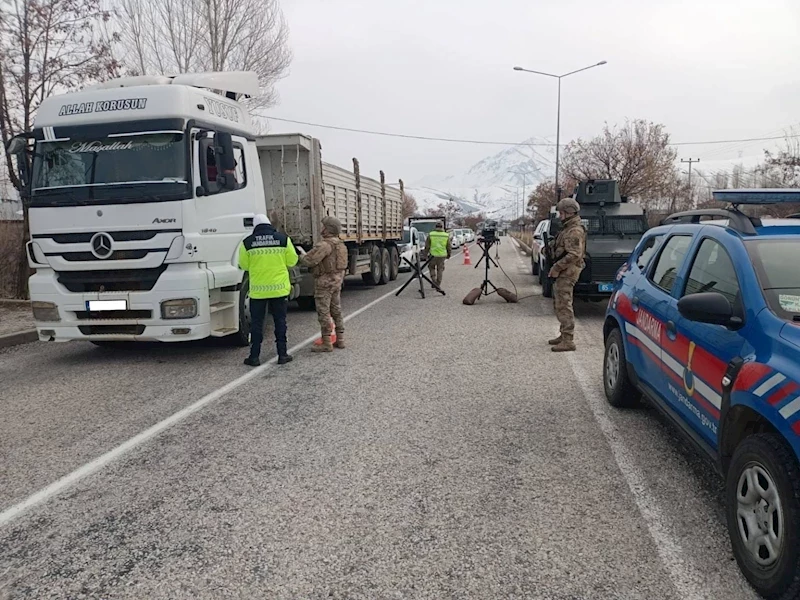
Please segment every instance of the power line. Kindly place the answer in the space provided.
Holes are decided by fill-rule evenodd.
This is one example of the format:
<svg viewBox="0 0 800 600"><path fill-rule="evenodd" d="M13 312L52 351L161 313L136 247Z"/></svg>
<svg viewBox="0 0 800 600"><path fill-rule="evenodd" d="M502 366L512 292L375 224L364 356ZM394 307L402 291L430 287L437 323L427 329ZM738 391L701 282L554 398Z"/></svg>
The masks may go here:
<svg viewBox="0 0 800 600"><path fill-rule="evenodd" d="M314 127L380 136L443 142L491 145L539 147L555 147L556 143L538 143L482 140L436 137L369 130L322 124L297 120L269 116L265 116L265 118L277 121ZM766 141L800 137L800 134L785 134L787 135L735 139L677 142L671 142L669 146L706 145Z"/></svg>

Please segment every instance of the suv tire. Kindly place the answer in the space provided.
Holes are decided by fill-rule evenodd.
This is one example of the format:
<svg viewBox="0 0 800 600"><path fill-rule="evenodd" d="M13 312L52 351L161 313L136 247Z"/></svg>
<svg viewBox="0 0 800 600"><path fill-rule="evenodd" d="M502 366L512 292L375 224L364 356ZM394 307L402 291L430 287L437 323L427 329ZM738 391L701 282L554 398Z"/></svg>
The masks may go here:
<svg viewBox="0 0 800 600"><path fill-rule="evenodd" d="M729 533L735 557L743 574L760 595L770 600L788 600L800 597L800 470L792 451L782 437L773 433L763 433L750 436L740 443L733 455L726 479L726 510ZM757 542L762 536L777 534L773 548L774 556L770 556L766 546ZM754 542L748 549L747 537ZM749 481L757 482L757 486L750 487Z"/></svg>
<svg viewBox="0 0 800 600"><path fill-rule="evenodd" d="M615 327L611 332L606 340L603 364L603 381L605 394L609 404L618 408L633 408L639 404L640 393L630 381L627 369L627 363L621 330Z"/></svg>

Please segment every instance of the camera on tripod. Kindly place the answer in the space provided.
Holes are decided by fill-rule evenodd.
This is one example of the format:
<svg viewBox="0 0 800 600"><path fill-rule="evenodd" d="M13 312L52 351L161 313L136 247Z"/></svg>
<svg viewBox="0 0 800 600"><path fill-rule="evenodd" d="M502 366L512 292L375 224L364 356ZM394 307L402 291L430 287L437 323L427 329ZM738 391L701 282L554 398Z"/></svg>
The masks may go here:
<svg viewBox="0 0 800 600"><path fill-rule="evenodd" d="M479 240L484 241L489 243L493 243L497 241L497 230L498 226L496 221L486 221L484 223L479 236Z"/></svg>

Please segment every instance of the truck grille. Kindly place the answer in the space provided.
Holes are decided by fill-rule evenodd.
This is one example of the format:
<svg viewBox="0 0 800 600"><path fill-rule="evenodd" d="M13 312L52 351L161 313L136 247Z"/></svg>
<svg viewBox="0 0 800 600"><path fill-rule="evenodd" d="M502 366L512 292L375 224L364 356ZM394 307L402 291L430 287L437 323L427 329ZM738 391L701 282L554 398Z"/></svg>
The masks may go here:
<svg viewBox="0 0 800 600"><path fill-rule="evenodd" d="M130 269L87 271L67 271L57 272L58 282L70 291L75 293L90 292L151 291L158 279L168 266L162 265L156 268L146 269Z"/></svg>
<svg viewBox="0 0 800 600"><path fill-rule="evenodd" d="M168 249L139 249L135 250L120 250L112 252L110 256L102 260L135 260L145 258L151 252L168 252ZM59 255L60 257L69 262L84 261L98 261L99 259L90 252L67 252Z"/></svg>
<svg viewBox="0 0 800 600"><path fill-rule="evenodd" d="M97 311L93 312L87 311L76 311L75 314L78 320L123 320L150 319L152 316L152 310L120 310L118 311Z"/></svg>
<svg viewBox="0 0 800 600"><path fill-rule="evenodd" d="M78 328L83 335L140 335L144 333L145 327L144 325L81 325Z"/></svg>
<svg viewBox="0 0 800 600"><path fill-rule="evenodd" d="M115 242L140 241L144 241L152 239L157 235L161 233L181 233L181 229L160 229L156 230L115 231L107 232ZM77 233L47 234L36 234L32 238L51 239L58 244L84 243L88 243L97 232L79 232Z"/></svg>
<svg viewBox="0 0 800 600"><path fill-rule="evenodd" d="M614 282L617 271L626 263L627 258L603 257L586 257L587 268L582 272L588 276L582 276L579 280L587 282Z"/></svg>

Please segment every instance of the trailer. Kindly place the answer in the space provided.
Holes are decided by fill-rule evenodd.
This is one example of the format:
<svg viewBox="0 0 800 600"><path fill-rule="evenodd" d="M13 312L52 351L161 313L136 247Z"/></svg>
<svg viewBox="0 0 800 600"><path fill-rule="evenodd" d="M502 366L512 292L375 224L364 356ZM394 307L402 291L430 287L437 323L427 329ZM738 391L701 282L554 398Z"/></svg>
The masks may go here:
<svg viewBox="0 0 800 600"><path fill-rule="evenodd" d="M268 214L275 225L290 236L294 244L308 250L320 239L321 221L324 216L334 216L342 222L341 238L348 248L349 260L347 275L360 276L369 284L382 285L397 278L399 265L398 245L403 235L402 201L404 184L400 180L397 187L387 184L382 170L378 180L362 176L358 159L354 158L352 171L321 161L321 143L315 138L301 134L278 134L258 137L256 141ZM305 268L300 267L300 288L296 298L301 306L313 307L313 282Z"/></svg>

